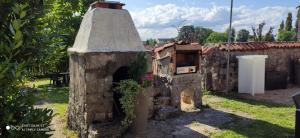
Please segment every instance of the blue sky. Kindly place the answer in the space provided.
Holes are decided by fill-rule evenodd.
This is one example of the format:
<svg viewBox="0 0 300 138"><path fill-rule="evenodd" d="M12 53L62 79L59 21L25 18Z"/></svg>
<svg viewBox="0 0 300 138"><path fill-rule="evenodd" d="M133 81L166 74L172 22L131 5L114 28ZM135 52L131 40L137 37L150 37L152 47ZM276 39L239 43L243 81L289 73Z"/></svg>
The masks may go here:
<svg viewBox="0 0 300 138"><path fill-rule="evenodd" d="M230 0L122 0L120 1L126 4L125 9L127 9L131 14L142 39L155 38L162 37L167 38L176 36L177 32L174 26L187 25L191 25L207 27L214 29L216 31L223 31L228 27L229 17ZM300 4L300 0L234 0L234 6L233 27L238 30L244 28L250 30L252 26L256 26L262 22L266 22L265 33L271 25L275 28L275 33L281 20L285 19L288 12L292 12L295 20L296 10L296 6Z"/></svg>

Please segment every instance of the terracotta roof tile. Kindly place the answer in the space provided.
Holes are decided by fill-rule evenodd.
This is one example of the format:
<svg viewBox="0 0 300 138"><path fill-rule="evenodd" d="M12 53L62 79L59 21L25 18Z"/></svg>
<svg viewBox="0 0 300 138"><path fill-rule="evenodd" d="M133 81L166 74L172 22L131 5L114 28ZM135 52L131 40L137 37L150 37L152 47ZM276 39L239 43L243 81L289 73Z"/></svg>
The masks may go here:
<svg viewBox="0 0 300 138"><path fill-rule="evenodd" d="M156 47L154 50L154 52L158 52L169 47L171 47L177 45L197 45L201 46L197 43L192 43L190 44L184 41L179 41L175 42L172 42L159 47Z"/></svg>
<svg viewBox="0 0 300 138"><path fill-rule="evenodd" d="M231 51L244 51L261 50L273 48L281 49L284 48L300 48L300 42L237 42L239 43L234 43L229 47ZM227 50L228 46L228 44L226 43L222 43L218 44L215 44L215 47L209 46L203 46L202 51L203 54L207 54L210 53L211 50L216 49L223 51ZM210 48L207 48L208 47Z"/></svg>
<svg viewBox="0 0 300 138"><path fill-rule="evenodd" d="M234 43L229 47L230 49L230 51L246 51L261 50L273 48L277 49L288 48L300 48L300 42L237 42L239 43ZM214 50L219 50L223 51L227 50L228 46L228 44L226 43L221 43L217 44L211 44L203 46L202 47L202 54L208 54L212 52ZM156 52L158 52L166 48L177 45L185 45L189 44L184 42L184 41L177 41L179 42L174 42L166 44L162 46L158 47L153 50ZM192 43L191 45L197 45L196 43Z"/></svg>

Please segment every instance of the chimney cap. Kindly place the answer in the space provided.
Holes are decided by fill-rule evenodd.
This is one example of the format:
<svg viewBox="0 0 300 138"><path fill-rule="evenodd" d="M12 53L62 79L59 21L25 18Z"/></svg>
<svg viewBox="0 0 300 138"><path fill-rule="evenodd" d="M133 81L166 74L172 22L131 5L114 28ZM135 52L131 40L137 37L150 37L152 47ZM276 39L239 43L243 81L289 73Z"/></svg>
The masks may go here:
<svg viewBox="0 0 300 138"><path fill-rule="evenodd" d="M117 9L122 9L122 6L126 5L125 4L118 1L103 1L97 0L99 1L96 1L89 5L93 8L97 8L98 7L102 8Z"/></svg>

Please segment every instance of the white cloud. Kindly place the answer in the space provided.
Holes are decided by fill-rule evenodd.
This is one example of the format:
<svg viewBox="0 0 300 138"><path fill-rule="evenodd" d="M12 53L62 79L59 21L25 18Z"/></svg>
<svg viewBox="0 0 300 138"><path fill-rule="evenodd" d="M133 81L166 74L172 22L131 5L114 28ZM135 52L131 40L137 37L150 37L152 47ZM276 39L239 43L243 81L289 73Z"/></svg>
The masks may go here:
<svg viewBox="0 0 300 138"><path fill-rule="evenodd" d="M173 38L177 36L177 30L171 27L167 28L158 29L144 28L138 28L139 33L143 40L149 39L152 38Z"/></svg>
<svg viewBox="0 0 300 138"><path fill-rule="evenodd" d="M164 5L158 5L151 7L145 9L140 11L130 11L136 26L143 40L148 38L169 37L174 37L178 34L176 30L173 26L178 26L183 20L185 25L190 24L197 26L202 26L211 28L217 31L224 31L228 27L229 21L229 7L213 5L213 7L207 8L180 6L173 4L168 4ZM251 9L245 6L242 6L234 8L233 25L236 29L244 28L249 29L253 26L265 21L267 25L266 28L270 26L274 26L276 28L281 21L281 20L286 18L288 12L292 12L295 13L295 8L287 7L266 7L258 9Z"/></svg>

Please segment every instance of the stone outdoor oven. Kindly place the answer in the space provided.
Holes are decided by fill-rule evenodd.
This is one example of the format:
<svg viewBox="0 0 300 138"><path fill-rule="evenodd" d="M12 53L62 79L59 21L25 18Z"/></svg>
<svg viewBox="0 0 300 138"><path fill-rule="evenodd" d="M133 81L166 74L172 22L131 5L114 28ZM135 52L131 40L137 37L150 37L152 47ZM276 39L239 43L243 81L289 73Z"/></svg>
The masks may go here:
<svg viewBox="0 0 300 138"><path fill-rule="evenodd" d="M127 79L127 75L128 65L135 60L138 53L146 51L143 46L141 40L128 11L123 9L124 4L117 2L101 2L97 1L91 5L91 7L84 16L73 47L68 49L70 56L70 89L68 113L68 123L69 127L78 131L81 137L118 137L120 134L120 120L124 114L120 106L119 100L120 96L112 91L115 83L123 79Z"/></svg>
<svg viewBox="0 0 300 138"><path fill-rule="evenodd" d="M179 110L184 111L198 107L202 106L201 93L201 78L200 74L201 52L202 47L198 44L187 44L181 41L178 42L170 43L163 46L159 47L154 50L155 54L153 62L153 73L155 81L155 85L157 90L154 100L154 110L157 110L158 119L164 119L173 114Z"/></svg>

